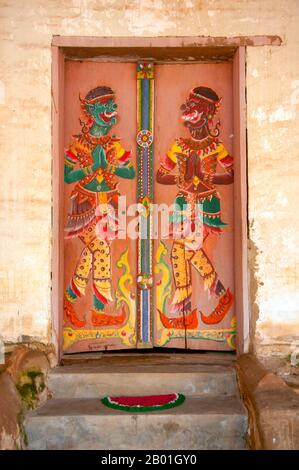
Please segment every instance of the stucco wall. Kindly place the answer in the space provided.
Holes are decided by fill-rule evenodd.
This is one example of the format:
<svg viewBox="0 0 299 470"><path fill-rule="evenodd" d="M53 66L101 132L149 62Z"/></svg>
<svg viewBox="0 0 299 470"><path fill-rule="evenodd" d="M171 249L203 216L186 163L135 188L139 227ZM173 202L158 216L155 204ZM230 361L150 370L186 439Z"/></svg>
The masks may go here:
<svg viewBox="0 0 299 470"><path fill-rule="evenodd" d="M224 36L277 34L283 39L283 46L247 48L248 150L251 298L253 343L259 352L274 351L285 343L289 343L299 331L299 223L297 215L297 202L299 182L299 140L296 116L299 100L299 36L297 31L299 20L299 0L52 0L0 0L0 29L1 51L0 84L0 170L1 174L0 213L0 329L6 341L19 341L28 337L44 342L50 341L51 335L50 277L51 237L51 43L52 35L145 36L193 36L197 35Z"/></svg>

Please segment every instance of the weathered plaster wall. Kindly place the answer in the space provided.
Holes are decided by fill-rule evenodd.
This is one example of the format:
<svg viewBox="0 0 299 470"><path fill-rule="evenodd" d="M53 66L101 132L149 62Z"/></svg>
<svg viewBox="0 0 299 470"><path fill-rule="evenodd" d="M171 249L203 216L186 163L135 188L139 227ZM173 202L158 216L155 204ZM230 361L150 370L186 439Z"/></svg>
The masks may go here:
<svg viewBox="0 0 299 470"><path fill-rule="evenodd" d="M51 232L51 42L53 35L142 36L193 35L227 36L277 34L283 39L283 46L248 48L247 54L248 138L250 253L251 280L254 344L259 352L272 350L299 335L299 223L297 215L297 204L299 181L299 141L297 121L299 94L298 26L299 18L299 0L26 0L0 0L0 24L1 56L0 81L0 169L1 175L0 212L0 242L1 246L0 269L0 330L7 341L18 341L27 337L47 343L51 337L50 278Z"/></svg>

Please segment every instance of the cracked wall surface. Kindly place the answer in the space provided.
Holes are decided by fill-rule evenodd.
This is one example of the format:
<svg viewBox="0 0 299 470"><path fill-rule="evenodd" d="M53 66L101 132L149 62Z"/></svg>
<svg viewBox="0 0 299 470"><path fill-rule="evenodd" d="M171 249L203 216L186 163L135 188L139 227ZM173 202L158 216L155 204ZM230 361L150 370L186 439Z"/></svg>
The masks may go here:
<svg viewBox="0 0 299 470"><path fill-rule="evenodd" d="M51 124L51 41L53 35L102 36L198 36L279 35L284 43L280 46L247 47L248 153L250 249L254 249L254 256L250 256L251 293L253 346L259 354L288 350L293 340L299 336L299 247L297 207L299 180L299 138L298 128L299 84L298 36L299 4L296 0L145 0L15 0L0 0L0 40L1 58L0 81L0 169L2 177L0 193L0 329L6 341L15 342L24 338L47 343L51 338Z"/></svg>

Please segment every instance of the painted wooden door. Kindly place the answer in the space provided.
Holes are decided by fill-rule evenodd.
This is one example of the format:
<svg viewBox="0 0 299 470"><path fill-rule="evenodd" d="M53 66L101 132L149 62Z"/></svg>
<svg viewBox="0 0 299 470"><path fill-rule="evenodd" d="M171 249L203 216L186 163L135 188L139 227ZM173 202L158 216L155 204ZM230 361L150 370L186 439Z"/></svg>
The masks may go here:
<svg viewBox="0 0 299 470"><path fill-rule="evenodd" d="M113 349L135 348L137 343L136 326L136 260L137 246L136 241L127 237L126 230L126 222L121 220L127 208L136 202L136 65L125 63L104 63L67 61L65 82L65 182L64 217L65 221L64 262L65 269L64 324L63 331L65 352L91 351Z"/></svg>
<svg viewBox="0 0 299 470"><path fill-rule="evenodd" d="M233 264L233 160L231 155L233 134L232 63L217 64L194 64L156 65L155 70L155 156L154 171L156 180L154 190L155 204L164 204L160 213L164 214L162 226L166 226L167 214L170 221L163 239L160 235L154 242L155 264L155 310L154 346L214 350L233 350L236 324L233 301L234 279Z"/></svg>
<svg viewBox="0 0 299 470"><path fill-rule="evenodd" d="M65 352L162 347L202 349L233 349L235 326L233 311L233 235L232 158L230 154L232 139L232 64L157 65L146 63L108 63L67 61L65 81L65 136L64 217L65 221L64 280L65 285L63 338ZM221 127L216 123L217 111L221 120Z"/></svg>

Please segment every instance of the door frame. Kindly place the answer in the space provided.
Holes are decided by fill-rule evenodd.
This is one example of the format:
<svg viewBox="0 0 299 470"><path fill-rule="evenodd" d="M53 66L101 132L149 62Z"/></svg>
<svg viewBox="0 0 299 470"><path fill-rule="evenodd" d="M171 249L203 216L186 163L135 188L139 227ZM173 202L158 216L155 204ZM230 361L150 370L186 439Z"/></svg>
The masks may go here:
<svg viewBox="0 0 299 470"><path fill-rule="evenodd" d="M52 255L51 276L52 342L55 348L57 364L62 357L62 331L64 255L63 236L63 184L64 102L64 69L65 59L81 60L90 59L101 61L119 61L136 62L148 59L158 63L197 63L233 62L233 108L234 112L233 123L234 133L233 154L240 157L235 159L234 208L234 242L235 306L237 318L236 347L237 354L248 352L249 344L249 309L247 263L247 233L248 229L247 208L247 157L246 126L246 47L256 45L280 45L279 38L271 36L242 37L226 38L196 37L116 38L84 37L72 37L54 36L52 42L52 205Z"/></svg>

